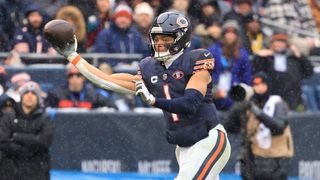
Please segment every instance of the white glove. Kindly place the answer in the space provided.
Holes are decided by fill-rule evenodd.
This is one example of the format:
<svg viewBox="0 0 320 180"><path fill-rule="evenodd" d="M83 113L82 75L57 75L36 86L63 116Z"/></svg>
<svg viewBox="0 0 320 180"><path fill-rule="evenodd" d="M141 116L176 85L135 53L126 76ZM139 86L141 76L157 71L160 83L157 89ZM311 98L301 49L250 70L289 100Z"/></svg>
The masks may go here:
<svg viewBox="0 0 320 180"><path fill-rule="evenodd" d="M140 98L144 101L144 102L150 105L153 105L155 102L155 98L149 91L145 85L142 81L136 81L135 84L136 95L141 97Z"/></svg>
<svg viewBox="0 0 320 180"><path fill-rule="evenodd" d="M74 36L74 40L71 42L66 43L58 46L53 46L53 47L57 52L65 57L70 61L74 58L69 57L71 56L74 57L71 55L76 54L77 48L77 41L76 36Z"/></svg>

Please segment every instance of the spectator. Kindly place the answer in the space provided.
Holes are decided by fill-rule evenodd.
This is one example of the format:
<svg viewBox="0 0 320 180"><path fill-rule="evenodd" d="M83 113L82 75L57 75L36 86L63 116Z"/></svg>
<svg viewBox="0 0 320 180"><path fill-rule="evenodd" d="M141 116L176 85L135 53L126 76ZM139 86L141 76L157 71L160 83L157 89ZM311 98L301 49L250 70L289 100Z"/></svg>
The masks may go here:
<svg viewBox="0 0 320 180"><path fill-rule="evenodd" d="M246 33L248 37L252 52L254 54L261 50L265 48L268 41L268 37L266 36L262 30L261 23L257 14L249 13L251 14L247 15L245 19L244 18L246 25Z"/></svg>
<svg viewBox="0 0 320 180"><path fill-rule="evenodd" d="M36 4L29 4L25 10L25 16L27 20L27 22L26 26L21 29L18 29L15 33L13 43L13 48L19 53L48 53L46 52L52 53L56 53L56 52L49 44L45 39L43 36L43 32L42 31L44 24L42 12L40 11L40 7Z"/></svg>
<svg viewBox="0 0 320 180"><path fill-rule="evenodd" d="M271 90L272 94L276 94L281 96L288 104L291 110L303 110L303 103L301 95L301 81L306 78L311 76L313 73L313 68L310 61L305 57L301 54L299 50L288 42L288 35L284 32L276 32L271 39L271 46L269 50L262 50L255 56L253 60L253 64L254 72L262 71L268 74L271 78L272 86Z"/></svg>
<svg viewBox="0 0 320 180"><path fill-rule="evenodd" d="M29 82L20 88L21 102L16 107L14 112L6 112L1 116L0 125L0 147L2 154L2 158L0 162L0 179L5 180L19 179L30 180L38 179L45 180L49 180L50 176L49 172L50 168L50 162L49 147L52 141L54 128L52 122L41 105L41 90L38 84L34 82Z"/></svg>
<svg viewBox="0 0 320 180"><path fill-rule="evenodd" d="M14 109L16 105L16 102L11 98L5 94L1 94L3 95L0 95L0 116L4 114L2 113L10 113L14 112L15 109ZM0 162L1 160L1 155L0 156ZM0 118L1 120L1 116ZM1 151L0 153L1 154Z"/></svg>
<svg viewBox="0 0 320 180"><path fill-rule="evenodd" d="M49 107L66 108L82 108L89 109L101 107L105 107L116 108L116 107L112 101L98 93L92 86L85 84L85 79L80 73L74 66L70 64L67 74L68 77L67 82L67 87L58 87L52 91L48 93L48 98L47 96L46 102Z"/></svg>
<svg viewBox="0 0 320 180"><path fill-rule="evenodd" d="M201 47L207 49L210 45L214 44L220 40L221 34L221 24L218 19L218 17L214 17L214 16L208 19L211 19L206 23L205 23L203 27L199 26L196 27L199 29L195 29L195 33L201 38ZM202 28L206 28L204 29L200 29Z"/></svg>
<svg viewBox="0 0 320 180"><path fill-rule="evenodd" d="M252 69L251 64L249 59L249 55L245 48L240 45L239 30L240 30L239 26L236 21L227 21L222 27L222 40L214 44L208 48L212 54L215 60L215 67L212 73L212 79L215 84L215 87L213 92L214 102L218 110L227 110L233 105L233 101L229 98L228 93L232 85L236 84L241 83L251 84L252 73Z"/></svg>
<svg viewBox="0 0 320 180"><path fill-rule="evenodd" d="M57 12L56 19L61 19L65 20L71 24L75 27L75 34L77 38L78 42L78 51L81 52L85 52L86 34L86 26L84 18L82 13L77 7L73 6L64 6Z"/></svg>
<svg viewBox="0 0 320 180"><path fill-rule="evenodd" d="M288 169L289 159L293 156L294 150L291 131L287 120L289 109L287 104L277 95L273 95L270 90L270 81L268 77L265 73L257 73L253 79L253 88L254 94L250 100L246 100L236 103L228 113L223 124L226 128L227 132L234 133L240 133L240 138L241 138L239 159L242 178L246 180L286 180L288 177Z"/></svg>
<svg viewBox="0 0 320 180"><path fill-rule="evenodd" d="M111 21L109 28L105 29L98 34L94 47L94 51L98 53L125 53L129 54L132 53L138 53L146 55L149 54L148 48L146 44L144 44L141 34L132 26L132 11L130 7L124 3L120 3L116 8L113 15L113 21ZM109 58L107 62L113 66L117 65L118 61Z"/></svg>
<svg viewBox="0 0 320 180"><path fill-rule="evenodd" d="M88 30L87 38L88 38L87 42L86 47L88 51L91 51L97 36L99 32L106 28L107 28L110 26L110 22L112 13L111 10L113 6L112 0L96 0L96 4L97 14L90 15L88 18L87 30Z"/></svg>
<svg viewBox="0 0 320 180"><path fill-rule="evenodd" d="M219 4L219 2L215 0L202 0L200 1L201 9L201 16L199 20L200 23L205 24L209 23L211 19L209 18L213 16L220 18L217 20L221 20L221 10Z"/></svg>
<svg viewBox="0 0 320 180"><path fill-rule="evenodd" d="M26 83L31 80L31 76L28 74L24 72L23 72L15 74L11 78L11 87L5 92L9 97L13 98L16 102L20 102L21 96L20 98L19 88L23 86Z"/></svg>
<svg viewBox="0 0 320 180"><path fill-rule="evenodd" d="M189 0L172 0L171 3L172 1L171 8L170 7L169 11L176 11L186 16L188 16L188 9L190 4Z"/></svg>
<svg viewBox="0 0 320 180"><path fill-rule="evenodd" d="M252 1L250 0L236 0L236 2L232 10L223 17L223 22L225 22L229 20L236 20L238 23L240 27L239 33L243 47L250 53L252 52L250 44L248 38L246 34L246 30L245 19L248 14L252 13Z"/></svg>
<svg viewBox="0 0 320 180"><path fill-rule="evenodd" d="M154 13L152 8L148 3L144 2L139 4L138 3L135 7L134 12L134 20L136 24L137 28L141 34L143 38L143 40L146 44L150 44L149 35L150 28L153 22L154 17Z"/></svg>

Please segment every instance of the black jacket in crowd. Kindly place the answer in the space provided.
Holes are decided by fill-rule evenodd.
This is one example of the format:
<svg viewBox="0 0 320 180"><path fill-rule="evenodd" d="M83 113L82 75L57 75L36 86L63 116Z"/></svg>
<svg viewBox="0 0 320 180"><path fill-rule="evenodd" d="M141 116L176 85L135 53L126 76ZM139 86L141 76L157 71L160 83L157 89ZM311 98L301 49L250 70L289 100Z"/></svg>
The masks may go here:
<svg viewBox="0 0 320 180"><path fill-rule="evenodd" d="M311 63L306 56L296 57L288 50L287 57L287 72L282 72L276 71L274 67L275 60L273 55L264 57L259 56L255 56L252 62L253 68L254 73L261 71L265 72L271 79L271 94L279 95L286 101L289 106L290 110L296 110L299 104L303 104L302 97L301 84L303 79L307 78L313 75L313 67Z"/></svg>
<svg viewBox="0 0 320 180"><path fill-rule="evenodd" d="M0 180L43 180L50 179L49 171L50 169L50 164L49 147L53 139L54 127L52 122L43 109L39 107L29 114L24 114L19 104L17 107L15 113L7 113L1 114L0 121L0 151L2 154L0 160Z"/></svg>

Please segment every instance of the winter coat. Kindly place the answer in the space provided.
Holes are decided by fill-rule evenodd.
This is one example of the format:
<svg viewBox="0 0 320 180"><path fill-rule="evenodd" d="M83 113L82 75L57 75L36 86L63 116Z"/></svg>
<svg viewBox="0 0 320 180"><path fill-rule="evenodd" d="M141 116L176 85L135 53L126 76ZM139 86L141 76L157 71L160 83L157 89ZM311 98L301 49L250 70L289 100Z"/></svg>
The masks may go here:
<svg viewBox="0 0 320 180"><path fill-rule="evenodd" d="M313 67L311 63L307 58L303 56L299 57L294 56L292 52L288 50L286 55L287 59L287 71L281 72L275 69L275 60L274 55L263 57L259 56L255 56L252 62L253 66L254 73L261 71L265 72L271 79L271 93L279 95L286 101L289 106L290 110L296 110L299 104L303 104L302 98L301 83L303 79L310 77L313 73Z"/></svg>
<svg viewBox="0 0 320 180"><path fill-rule="evenodd" d="M215 85L219 82L219 78L225 71L229 71L231 74L231 82L230 86L241 83L244 83L250 85L252 80L252 68L251 63L249 59L249 55L245 49L243 48L240 49L240 53L239 58L235 59L230 63L230 60L228 65L223 61L223 57L222 44L219 42L209 47L208 50L212 53L213 57L215 60L215 65L214 69L211 74L212 80ZM233 104L233 101L228 97L223 99L218 99L214 101L215 104L219 110L226 110L230 108Z"/></svg>
<svg viewBox="0 0 320 180"><path fill-rule="evenodd" d="M52 143L54 127L52 122L42 108L38 107L28 115L22 112L20 105L18 105L15 113L6 113L1 115L0 120L0 149L2 153L2 158L0 161L0 180L27 180L42 179L40 180L50 179L49 173L50 167L49 145Z"/></svg>
<svg viewBox="0 0 320 180"><path fill-rule="evenodd" d="M37 29L33 29L29 24L28 26L24 27L21 29L17 29L15 32L14 39L12 42L12 46L13 48L16 44L23 43L27 43L29 47L29 52L32 53L46 53L51 46L50 45L46 40L43 35L42 28ZM40 46L36 44L41 43L41 46Z"/></svg>
<svg viewBox="0 0 320 180"><path fill-rule="evenodd" d="M105 97L92 87L87 85L88 86L84 86L84 89L79 93L75 93L70 91L67 87L63 88L59 88L51 92L49 92L46 101L47 106L51 107L66 108L84 108L89 109L101 107L108 107L117 109L115 104L114 103L110 98Z"/></svg>
<svg viewBox="0 0 320 180"><path fill-rule="evenodd" d="M95 42L94 48L94 52L101 53L124 53L128 54L133 53L144 54L144 56L146 56L150 54L147 44L145 44L141 35L133 26L131 26L127 29L122 29L118 28L114 22L110 22L110 27L101 31L98 35ZM118 61L114 59L108 59L108 61L107 62L114 66L118 63Z"/></svg>

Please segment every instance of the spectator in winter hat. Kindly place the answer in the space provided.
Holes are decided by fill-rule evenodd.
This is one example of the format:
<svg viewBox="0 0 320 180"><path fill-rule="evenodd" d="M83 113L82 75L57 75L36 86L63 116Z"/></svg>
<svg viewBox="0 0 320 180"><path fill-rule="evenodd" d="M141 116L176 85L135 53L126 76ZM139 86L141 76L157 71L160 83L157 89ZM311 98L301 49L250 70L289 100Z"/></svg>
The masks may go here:
<svg viewBox="0 0 320 180"><path fill-rule="evenodd" d="M16 30L12 44L13 44L13 49L17 51L17 52L21 52L44 53L48 52L51 53L56 53L56 52L45 39L43 36L43 27L45 23L43 14L39 5L35 4L30 4L26 7L25 12L25 17L27 20L27 24L26 22L25 26L20 29Z"/></svg>
<svg viewBox="0 0 320 180"><path fill-rule="evenodd" d="M11 86L6 92L7 95L15 100L16 102L20 102L20 99L19 88L29 81L31 80L31 76L28 74L24 72L23 72L16 74L11 77Z"/></svg>
<svg viewBox="0 0 320 180"><path fill-rule="evenodd" d="M40 86L35 82L30 81L24 84L19 90L21 97L21 103L18 103L12 111L3 112L3 116L1 116L1 127L2 131L0 131L1 142L0 150L3 154L0 165L0 179L34 179L49 180L50 176L49 172L50 168L50 160L49 147L52 142L54 127L52 122L44 109L41 105L42 99Z"/></svg>
<svg viewBox="0 0 320 180"><path fill-rule="evenodd" d="M134 10L134 20L136 24L137 28L142 35L145 43L149 43L149 30L152 24L154 17L154 12L152 8L148 3L144 2L137 4Z"/></svg>
<svg viewBox="0 0 320 180"><path fill-rule="evenodd" d="M30 107L32 111L33 109L34 108L39 105L42 105L43 101L43 92L40 87L39 84L33 81L29 81L19 88L19 93L21 98L21 102L23 106ZM24 100L26 97L24 95L31 92L36 96L37 100L37 101L30 100L29 101L30 97L27 98L29 99L24 101Z"/></svg>
<svg viewBox="0 0 320 180"><path fill-rule="evenodd" d="M291 110L302 111L304 110L304 106L302 96L302 90L301 88L302 80L310 77L313 73L313 66L310 60L306 57L294 46L289 42L288 37L285 31L280 30L276 30L274 34L272 35L271 40L270 48L259 51L256 56L253 57L252 61L254 72L264 71L271 79L272 83L272 93L280 95L288 104Z"/></svg>
<svg viewBox="0 0 320 180"><path fill-rule="evenodd" d="M262 26L260 20L259 21L259 16L258 14L250 13L251 14L247 15L245 19L244 18L246 25L246 34L247 34L252 51L254 54L266 47L268 42L268 38L262 30Z"/></svg>
<svg viewBox="0 0 320 180"><path fill-rule="evenodd" d="M105 29L99 33L96 39L94 47L94 51L100 53L123 53L128 54L137 53L142 54L145 56L150 55L148 46L144 44L141 34L137 30L136 28L132 26L132 10L128 5L124 3L120 3L114 10L113 19L110 24L110 27ZM118 61L114 59L106 59L105 61L113 66L117 65Z"/></svg>

